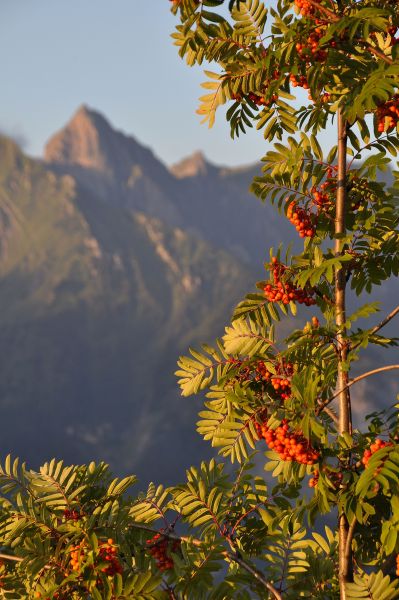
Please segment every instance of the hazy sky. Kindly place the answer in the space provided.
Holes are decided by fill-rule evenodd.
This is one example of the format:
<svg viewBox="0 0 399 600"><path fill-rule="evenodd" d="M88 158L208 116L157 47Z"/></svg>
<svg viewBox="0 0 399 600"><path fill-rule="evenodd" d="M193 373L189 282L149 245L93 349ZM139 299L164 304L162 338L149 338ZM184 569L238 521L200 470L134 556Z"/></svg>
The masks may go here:
<svg viewBox="0 0 399 600"><path fill-rule="evenodd" d="M261 134L253 133L234 142L230 140L228 126L222 112L214 129L209 131L195 111L201 90L198 84L205 79L201 69L188 68L179 57L170 37L175 21L169 10L169 0L0 0L0 56L2 89L0 105L0 130L26 142L26 152L41 156L45 140L66 122L82 102L103 112L117 128L132 134L155 151L167 163L171 163L197 149L202 149L212 161L221 164L243 164L259 159L266 147Z"/></svg>

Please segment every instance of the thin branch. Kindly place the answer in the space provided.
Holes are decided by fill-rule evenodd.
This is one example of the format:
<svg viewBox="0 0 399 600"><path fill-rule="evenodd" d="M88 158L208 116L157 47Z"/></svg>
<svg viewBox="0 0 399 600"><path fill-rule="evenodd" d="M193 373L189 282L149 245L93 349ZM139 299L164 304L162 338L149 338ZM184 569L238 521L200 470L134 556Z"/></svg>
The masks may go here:
<svg viewBox="0 0 399 600"><path fill-rule="evenodd" d="M369 335L373 335L381 329L395 317L399 312L399 305L384 318L380 323L370 330ZM357 348L360 344L360 342L359 342L350 348L353 350Z"/></svg>
<svg viewBox="0 0 399 600"><path fill-rule="evenodd" d="M333 421L336 424L334 425L338 425L339 423L339 419L337 415L330 409L326 406L325 405L322 409Z"/></svg>
<svg viewBox="0 0 399 600"><path fill-rule="evenodd" d="M360 157L362 152L372 147L373 144L379 141L386 139L388 139L389 136L388 133L384 136L379 137L381 138L375 138L367 144L360 148L354 156L348 164L348 170L350 169L354 161L359 157Z"/></svg>
<svg viewBox="0 0 399 600"><path fill-rule="evenodd" d="M8 561L19 562L23 561L23 558L12 555L4 554L5 553L0 553L0 559L6 560Z"/></svg>
<svg viewBox="0 0 399 600"><path fill-rule="evenodd" d="M337 14L331 10L326 7L320 5L319 1L317 0L308 0L308 3L319 10L322 13L326 16L328 16L332 22L336 22L340 20Z"/></svg>
<svg viewBox="0 0 399 600"><path fill-rule="evenodd" d="M391 58L387 56L381 51L368 44L366 47L366 49L377 57L389 64L393 66L394 62Z"/></svg>
<svg viewBox="0 0 399 600"><path fill-rule="evenodd" d="M165 589L166 592L168 593L170 600L177 600L177 598L174 592L174 589L167 584L168 583L164 581Z"/></svg>
<svg viewBox="0 0 399 600"><path fill-rule="evenodd" d="M254 511L262 505L264 503L259 503L255 505L254 505L239 517L232 528L230 536L233 536L238 526L243 520L245 518Z"/></svg>
<svg viewBox="0 0 399 600"><path fill-rule="evenodd" d="M373 328L370 333L371 335L375 333L381 329L382 328L399 313L399 304L392 312L387 315L381 323Z"/></svg>
<svg viewBox="0 0 399 600"><path fill-rule="evenodd" d="M334 283L335 291L334 297L335 305L335 323L337 327L337 335L336 339L339 351L337 369L337 384L340 389L339 394L339 413L338 430L339 434L352 433L351 399L348 387L348 373L344 367L346 362L349 348L346 336L346 268L342 265L335 267ZM343 252L340 238L346 234L346 217L348 210L348 203L347 184L348 180L347 169L347 148L349 125L345 118L341 108L337 114L338 119L337 178L336 203L334 234L335 239L334 248L335 257L342 256ZM338 519L338 577L341 600L346 600L346 584L353 580L353 563L351 551L347 557L345 553L349 526L346 515L342 512ZM345 462L350 462L347 457Z"/></svg>
<svg viewBox="0 0 399 600"><path fill-rule="evenodd" d="M186 542L198 547L203 545L204 542L198 539L186 536L180 536L175 534L171 532L161 532L161 535L166 538L173 540ZM149 533L160 533L160 531L154 528L144 524L138 523L134 523L130 525L133 529L137 529L145 531Z"/></svg>
<svg viewBox="0 0 399 600"><path fill-rule="evenodd" d="M245 570L249 573L256 579L274 596L275 600L283 600L282 596L279 592L271 583L266 580L260 572L246 562L236 554L235 554L226 551L225 555L230 559L238 564Z"/></svg>
<svg viewBox="0 0 399 600"><path fill-rule="evenodd" d="M351 553L351 547L355 529L357 521L356 517L353 517L353 519L348 530L346 543L345 550L345 557L349 560Z"/></svg>
<svg viewBox="0 0 399 600"><path fill-rule="evenodd" d="M399 369L399 364L394 364L396 365L390 365L383 367L378 368L367 372L349 381L347 388L348 387L359 381L372 375L377 374L381 372L386 371L397 369Z"/></svg>
<svg viewBox="0 0 399 600"><path fill-rule="evenodd" d="M319 404L320 410L317 410L318 414L329 404L346 389L350 388L354 384L368 377L381 372L392 370L399 369L399 363L394 365L390 365L383 367L378 368L367 372L349 381L348 384L338 391L332 396L320 405Z"/></svg>
<svg viewBox="0 0 399 600"><path fill-rule="evenodd" d="M223 556L228 559L235 562L254 577L258 581L274 596L275 600L283 600L282 596L274 587L271 583L267 581L259 571L240 557L238 553L234 553L229 551L224 551ZM185 536L179 536L170 532L163 532L162 535L166 538L173 540L182 541L198 546L202 546L204 542L198 539ZM130 526L136 529L140 529L152 533L159 533L159 531L149 526L139 523L135 523Z"/></svg>

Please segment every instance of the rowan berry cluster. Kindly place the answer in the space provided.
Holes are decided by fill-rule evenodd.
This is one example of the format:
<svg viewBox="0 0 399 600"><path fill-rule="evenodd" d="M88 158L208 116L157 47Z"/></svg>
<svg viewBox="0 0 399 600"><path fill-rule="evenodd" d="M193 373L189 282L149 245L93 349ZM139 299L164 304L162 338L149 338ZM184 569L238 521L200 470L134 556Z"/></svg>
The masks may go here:
<svg viewBox="0 0 399 600"><path fill-rule="evenodd" d="M310 441L305 438L301 432L291 432L287 421L285 418L276 429L272 429L267 425L267 421L260 424L256 424L256 429L259 437L263 438L269 447L277 452L282 460L289 461L294 461L301 464L312 465L318 462L320 457L320 453L312 447Z"/></svg>
<svg viewBox="0 0 399 600"><path fill-rule="evenodd" d="M173 559L170 555L171 552L175 553L179 551L181 543L180 540L170 540L163 534L163 530L160 530L160 532L154 535L151 539L147 540L148 552L153 556L160 571L172 570L174 565Z"/></svg>
<svg viewBox="0 0 399 600"><path fill-rule="evenodd" d="M267 368L263 361L257 361L255 379L259 381L260 380L270 383L274 390L281 400L287 400L291 395L291 385L290 380L286 377L290 377L294 372L294 364L287 362L283 360L276 365L276 374L272 374Z"/></svg>
<svg viewBox="0 0 399 600"><path fill-rule="evenodd" d="M81 569L81 565L86 555L87 545L83 539L80 543L71 547L70 558L70 566L73 571L79 572Z"/></svg>
<svg viewBox="0 0 399 600"><path fill-rule="evenodd" d="M308 213L305 209L300 207L294 200L289 205L287 211L287 217L290 221L295 227L301 238L308 237L313 238L316 232L317 216L312 213Z"/></svg>
<svg viewBox="0 0 399 600"><path fill-rule="evenodd" d="M331 180L335 178L338 168L336 165L328 165L326 169L326 178L329 182L330 179L330 183L331 185Z"/></svg>
<svg viewBox="0 0 399 600"><path fill-rule="evenodd" d="M313 488L317 486L319 478L319 472L316 468L312 473L312 477L310 478L308 483L309 487Z"/></svg>
<svg viewBox="0 0 399 600"><path fill-rule="evenodd" d="M298 75L298 76L291 73L289 79L292 86L293 87L301 87L305 89L309 89L309 84L306 76L302 75Z"/></svg>
<svg viewBox="0 0 399 600"><path fill-rule="evenodd" d="M234 367L239 369L237 373L234 378L234 381L241 383L249 380L251 375L251 369L247 366L240 368L243 363L241 360L234 358L230 358L229 357L228 362L232 364Z"/></svg>
<svg viewBox="0 0 399 600"><path fill-rule="evenodd" d="M65 594L61 594L60 592L54 592L51 598L49 597L48 596L43 599L46 600L51 600L52 597L52 599L57 600L67 600L71 597L70 596ZM36 591L34 597L38 599L43 597L41 593L42 592Z"/></svg>
<svg viewBox="0 0 399 600"><path fill-rule="evenodd" d="M272 377L272 373L268 370L264 362L265 361L258 361L256 365L255 380L260 381L270 382Z"/></svg>
<svg viewBox="0 0 399 600"><path fill-rule="evenodd" d="M363 454L362 462L365 467L367 467L370 459L373 454L379 450L385 447L394 445L392 443L392 442L381 440L383 439L377 438L374 443L370 445L369 449L366 449Z"/></svg>
<svg viewBox="0 0 399 600"><path fill-rule="evenodd" d="M281 301L284 304L289 304L291 301L308 306L315 304L314 294L314 290L305 290L288 281L289 273L287 266L279 262L276 257L273 257L270 267L272 278L272 282L265 285L264 288L265 297L271 302L277 302Z"/></svg>
<svg viewBox="0 0 399 600"><path fill-rule="evenodd" d="M272 81L278 80L281 74L279 70L275 69L272 74L271 77L267 78L263 81L262 89L260 93L250 92L246 94L237 92L231 92L231 99L241 103L244 97L258 106L269 106L278 100L278 94L274 94L267 100L266 96L269 86ZM268 52L264 52L264 56L266 56Z"/></svg>
<svg viewBox="0 0 399 600"><path fill-rule="evenodd" d="M260 96L252 92L248 94L248 99L258 106L261 105L265 105L267 104L267 100L262 96Z"/></svg>
<svg viewBox="0 0 399 600"><path fill-rule="evenodd" d="M330 187L330 183L326 180L319 188L313 187L311 188L312 200L315 205L320 208L324 208L330 204L331 204L330 197L329 193L327 192L327 188Z"/></svg>
<svg viewBox="0 0 399 600"><path fill-rule="evenodd" d="M308 99L313 102L316 102L316 99L312 95L309 89L310 88L309 83L305 75L295 75L291 73L289 77L290 84L294 87L301 87L306 90L309 90ZM325 92L321 93L318 99L321 103L326 103L330 101L331 97L330 93Z"/></svg>
<svg viewBox="0 0 399 600"><path fill-rule="evenodd" d="M297 42L295 47L298 53L300 59L305 61L308 65L314 62L324 62L327 58L328 54L327 50L320 47L320 39L324 36L324 31L322 27L318 27L313 31L311 32L304 42ZM335 43L331 42L331 46Z"/></svg>
<svg viewBox="0 0 399 600"><path fill-rule="evenodd" d="M101 572L108 576L113 576L118 573L122 574L123 571L122 566L117 556L117 548L113 540L111 538L99 545L99 558L103 561L108 562L108 565L101 568Z"/></svg>
<svg viewBox="0 0 399 600"><path fill-rule="evenodd" d="M314 15L315 13L315 8L312 4L307 1L309 0L295 0L295 2L294 2L300 13L303 17L309 17Z"/></svg>
<svg viewBox="0 0 399 600"><path fill-rule="evenodd" d="M106 562L108 564L100 568L101 572L108 576L113 576L118 573L122 573L123 569L117 557L117 548L112 538L99 544L98 562ZM87 554L87 545L84 539L78 544L71 547L70 560L70 566L72 571L79 572L81 571L82 564Z"/></svg>
<svg viewBox="0 0 399 600"><path fill-rule="evenodd" d="M302 330L305 335L309 335L312 337L314 337L313 329L316 329L320 327L320 325L319 321L317 317L313 316L311 320L311 321L306 323Z"/></svg>
<svg viewBox="0 0 399 600"><path fill-rule="evenodd" d="M337 488L342 484L343 474L330 469L326 464L321 470L326 473L334 487ZM312 473L312 477L310 478L308 483L309 487L313 488L317 487L320 474L316 468Z"/></svg>
<svg viewBox="0 0 399 600"><path fill-rule="evenodd" d="M272 385L274 389L280 396L283 400L287 399L290 397L291 387L290 380L279 377L276 377L272 379Z"/></svg>
<svg viewBox="0 0 399 600"><path fill-rule="evenodd" d="M77 510L73 510L65 509L64 512L64 519L67 521L78 521L81 517L81 515Z"/></svg>
<svg viewBox="0 0 399 600"><path fill-rule="evenodd" d="M325 93L321 94L320 99L321 103L326 103L330 101L331 99L331 94L327 92L323 92Z"/></svg>
<svg viewBox="0 0 399 600"><path fill-rule="evenodd" d="M399 578L399 553L396 557L396 574Z"/></svg>
<svg viewBox="0 0 399 600"><path fill-rule="evenodd" d="M248 99L258 106L270 106L272 103L277 101L278 97L276 94L273 94L271 98L267 99L263 96L258 95L252 92L251 91L248 95Z"/></svg>
<svg viewBox="0 0 399 600"><path fill-rule="evenodd" d="M319 95L318 99L321 104L324 104L330 101L331 99L331 95L328 93L326 92ZM316 103L317 101L317 99L313 98L313 97L310 91L309 90L308 97L308 98L311 102Z"/></svg>
<svg viewBox="0 0 399 600"><path fill-rule="evenodd" d="M318 7L313 4L308 0L294 0L294 3L299 10L302 17L307 18L311 18L317 24L325 24L324 20L320 18L320 12L316 10Z"/></svg>
<svg viewBox="0 0 399 600"><path fill-rule="evenodd" d="M272 379L272 384L274 389L280 396L282 400L288 399L291 395L291 383L289 379L294 373L294 364L286 361L283 358L276 366L276 375Z"/></svg>
<svg viewBox="0 0 399 600"><path fill-rule="evenodd" d="M377 128L379 132L384 132L384 131L392 129L396 127L399 121L399 94L395 94L392 100L386 102L382 104L378 107L376 112Z"/></svg>

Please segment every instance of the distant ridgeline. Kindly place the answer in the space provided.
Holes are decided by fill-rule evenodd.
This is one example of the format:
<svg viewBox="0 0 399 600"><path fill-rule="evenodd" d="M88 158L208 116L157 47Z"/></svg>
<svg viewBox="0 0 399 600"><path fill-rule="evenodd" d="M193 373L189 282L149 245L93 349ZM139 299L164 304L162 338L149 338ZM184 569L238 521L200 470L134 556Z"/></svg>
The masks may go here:
<svg viewBox="0 0 399 600"><path fill-rule="evenodd" d="M256 279L262 278L262 263L268 260L265 250L291 237L292 225L246 191L259 166L231 170L210 165L201 154L194 154L169 170L153 154L134 139L114 130L101 114L81 106L68 125L47 143L44 162L25 157L12 140L0 138L0 455L11 452L27 460L32 467L53 456L75 463L104 458L119 472L133 471L145 479L157 478L161 472L164 481L178 481L185 467L197 461L199 444L204 459L203 442L191 435L198 408L192 399L181 398L173 375L178 355L190 345L222 333L218 328L245 293L253 291ZM383 301L387 309L398 293L385 285ZM384 377L388 402L394 401L389 379ZM373 379L367 389L370 393L380 382Z"/></svg>

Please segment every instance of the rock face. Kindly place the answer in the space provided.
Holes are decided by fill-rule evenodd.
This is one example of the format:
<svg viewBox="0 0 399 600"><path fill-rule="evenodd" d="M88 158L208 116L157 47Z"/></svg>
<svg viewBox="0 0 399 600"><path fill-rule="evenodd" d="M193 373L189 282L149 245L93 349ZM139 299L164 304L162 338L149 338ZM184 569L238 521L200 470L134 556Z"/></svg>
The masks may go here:
<svg viewBox="0 0 399 600"><path fill-rule="evenodd" d="M206 176L211 174L216 175L219 169L207 161L204 155L201 151L197 151L190 156L184 159L171 167L170 171L176 178L181 179L200 176Z"/></svg>
<svg viewBox="0 0 399 600"><path fill-rule="evenodd" d="M70 174L84 187L108 203L139 211L161 219L169 225L185 229L202 238L233 253L239 259L251 264L259 274L262 270L262 262L266 252L271 245L277 245L291 233L287 221L268 205L264 205L247 191L254 175L261 171L258 165L236 169L229 169L210 164L201 152L196 152L168 170L152 153L133 138L115 130L102 115L86 106L81 106L67 125L50 139L45 148L45 162L56 174Z"/></svg>
<svg viewBox="0 0 399 600"><path fill-rule="evenodd" d="M165 220L172 225L180 225L179 216L173 200L176 188L174 178L167 169L154 155L151 151L140 144L132 137L115 130L101 114L83 105L77 111L68 124L51 138L46 145L43 158L57 174L70 174L86 188L91 190L95 195L112 204L144 211L151 215Z"/></svg>
<svg viewBox="0 0 399 600"><path fill-rule="evenodd" d="M130 173L133 164L144 164L150 169L162 170L160 164L155 158L152 152L138 143L132 136L128 136L113 129L108 122L101 114L83 105L76 112L68 124L51 138L45 146L44 157L47 162L75 165L124 178Z"/></svg>

